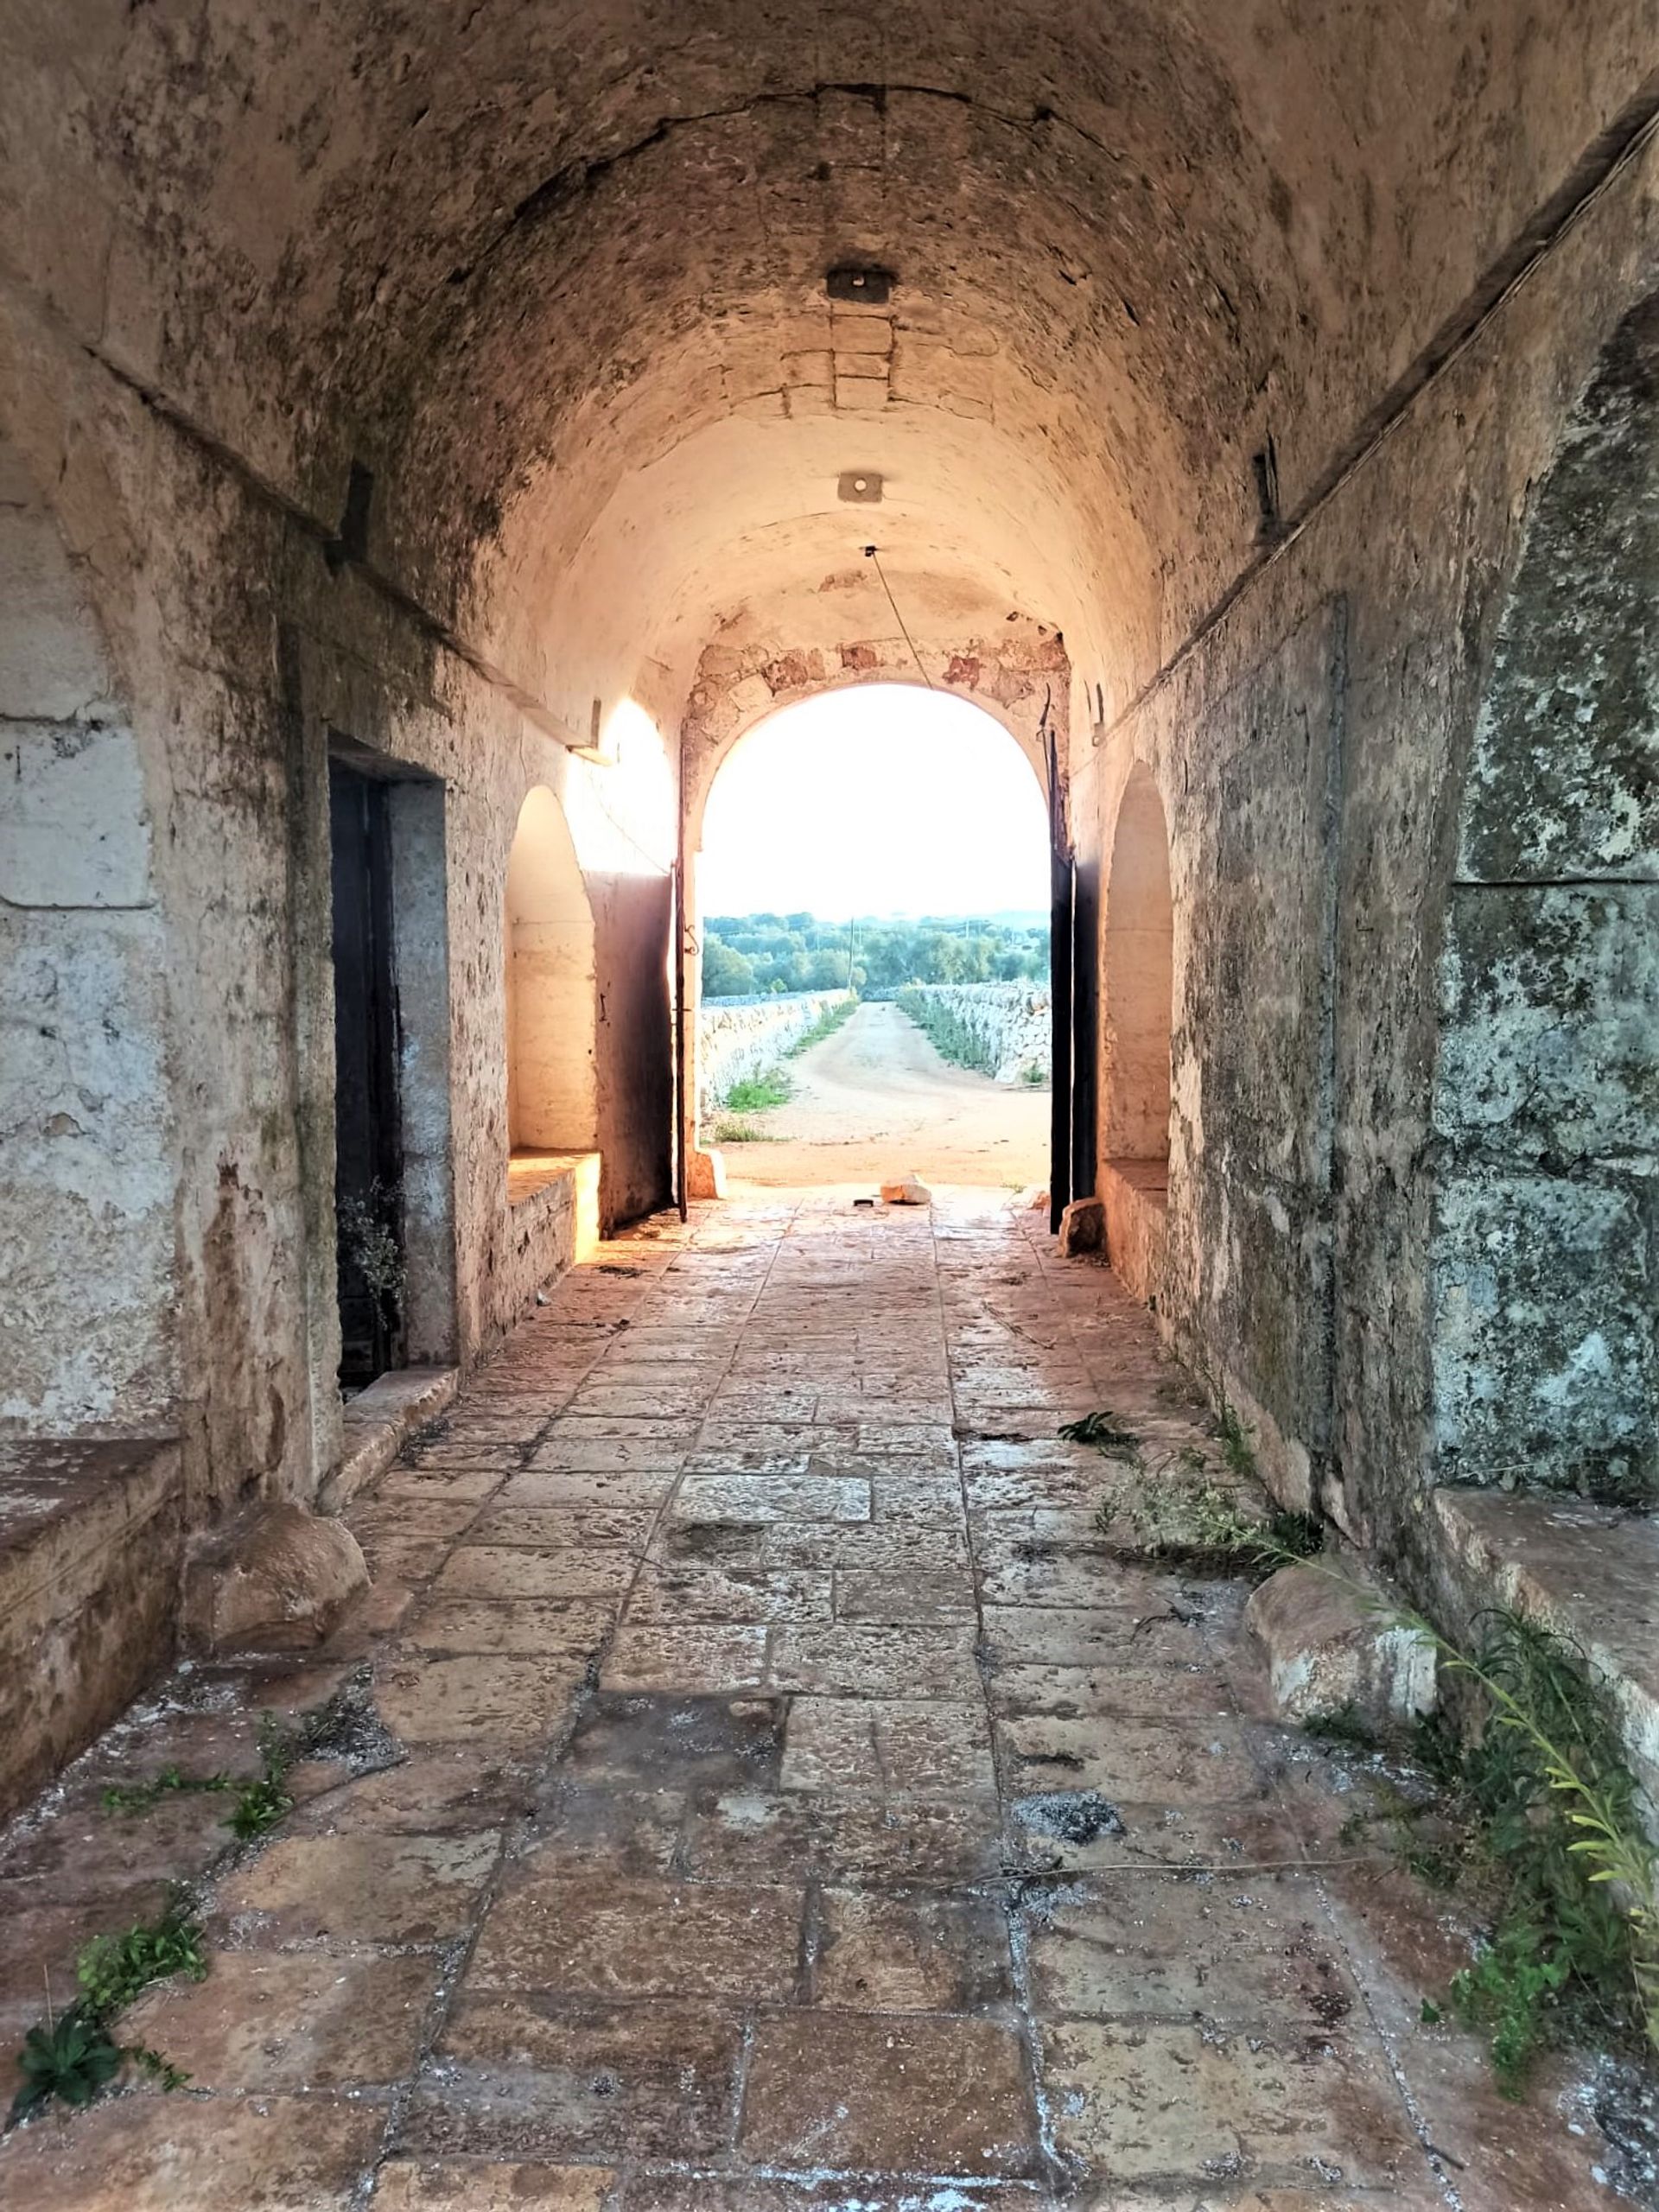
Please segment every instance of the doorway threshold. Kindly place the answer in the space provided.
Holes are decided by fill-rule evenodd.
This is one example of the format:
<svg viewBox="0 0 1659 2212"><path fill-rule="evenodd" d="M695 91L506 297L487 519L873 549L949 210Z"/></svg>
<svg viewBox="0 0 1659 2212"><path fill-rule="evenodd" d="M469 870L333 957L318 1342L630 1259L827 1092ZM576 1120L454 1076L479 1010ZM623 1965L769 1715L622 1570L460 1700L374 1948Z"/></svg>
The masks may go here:
<svg viewBox="0 0 1659 2212"><path fill-rule="evenodd" d="M411 1433L435 1419L454 1400L461 1372L454 1366L413 1366L385 1373L348 1401L343 1409L344 1448L339 1465L322 1484L318 1503L324 1511L338 1512L385 1470Z"/></svg>

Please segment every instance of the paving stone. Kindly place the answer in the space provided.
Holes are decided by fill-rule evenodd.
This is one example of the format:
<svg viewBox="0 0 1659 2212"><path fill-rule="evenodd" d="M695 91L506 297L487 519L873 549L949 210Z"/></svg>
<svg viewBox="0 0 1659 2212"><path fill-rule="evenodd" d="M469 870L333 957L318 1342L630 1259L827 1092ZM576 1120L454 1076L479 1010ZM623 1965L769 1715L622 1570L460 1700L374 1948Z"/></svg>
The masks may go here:
<svg viewBox="0 0 1659 2212"><path fill-rule="evenodd" d="M685 1456L686 1446L652 1437L616 1436L607 1423L599 1425L604 1433L568 1435L560 1427L529 1457L528 1471L539 1473L569 1473L574 1472L657 1475L677 1471Z"/></svg>
<svg viewBox="0 0 1659 2212"><path fill-rule="evenodd" d="M636 1554L645 1550L656 1517L652 1509L512 1504L498 1503L480 1516L467 1534L467 1542L492 1546L518 1546L547 1551L621 1548Z"/></svg>
<svg viewBox="0 0 1659 2212"><path fill-rule="evenodd" d="M616 2175L613 2168L467 2159L423 2161L397 2158L388 2161L379 2171L372 2202L376 2212L601 2212L612 2202Z"/></svg>
<svg viewBox="0 0 1659 2212"><path fill-rule="evenodd" d="M816 2002L836 2010L877 2012L956 2013L1001 2005L1011 1998L1007 1926L1001 1907L982 1898L944 1896L889 1896L829 1890L822 1897L812 1994Z"/></svg>
<svg viewBox="0 0 1659 2212"><path fill-rule="evenodd" d="M238 1942L262 1948L321 1942L331 1946L435 1943L453 1937L467 1927L475 1901L496 1865L500 1837L488 1830L471 1834L387 1838L367 1835L275 1838L256 1859L220 1884L214 1896L214 1915L228 1917Z"/></svg>
<svg viewBox="0 0 1659 2212"><path fill-rule="evenodd" d="M1179 1805L1247 1802L1268 1794L1235 1720L1225 1717L1156 1721L1117 1716L1108 1731L1090 1718L1067 1719L1045 1714L1018 1714L999 1718L995 1725L997 1751L1011 1795L1044 1789L1091 1789L1116 1799Z"/></svg>
<svg viewBox="0 0 1659 2212"><path fill-rule="evenodd" d="M816 2012L762 2017L755 2025L746 2085L741 2146L751 2159L802 2168L838 2167L944 2175L1031 2175L1039 2166L1035 2114L1019 2040L1008 2027L982 2019L918 2020Z"/></svg>
<svg viewBox="0 0 1659 2212"><path fill-rule="evenodd" d="M838 1620L882 1624L977 1621L977 1608L971 1572L965 1567L959 1573L931 1573L918 1567L908 1573L899 1567L884 1570L848 1568L836 1577L834 1605Z"/></svg>
<svg viewBox="0 0 1659 2212"><path fill-rule="evenodd" d="M530 1769L465 1744L416 1754L385 1770L346 1778L327 1793L298 1808L284 1822L284 1834L296 1833L387 1835L437 1834L499 1827L524 1813L532 1800Z"/></svg>
<svg viewBox="0 0 1659 2212"><path fill-rule="evenodd" d="M502 1745L524 1745L550 1736L561 1723L585 1676L577 1661L480 1654L442 1659L416 1654L387 1662L377 1675L377 1703L381 1717L396 1735L409 1744L486 1740Z"/></svg>
<svg viewBox="0 0 1659 2212"><path fill-rule="evenodd" d="M1121 1879L1102 1897L1041 1903L1030 1909L1027 1949L1034 2008L1041 2017L1205 2018L1282 2024L1311 2032L1359 2024L1357 1997L1310 1876L1288 1875Z"/></svg>
<svg viewBox="0 0 1659 2212"><path fill-rule="evenodd" d="M524 1847L524 1866L586 1875L601 1869L625 1875L670 1872L676 1862L686 1815L686 1796L678 1789L631 1789L609 1780L589 1785L554 1784L544 1790L539 1802L535 1832Z"/></svg>
<svg viewBox="0 0 1659 2212"><path fill-rule="evenodd" d="M994 1669L1025 1665L1102 1666L1120 1662L1202 1665L1210 1651L1201 1630L1157 1602L1141 1611L1128 1606L1103 1609L1037 1608L985 1605L982 1610L984 1634Z"/></svg>
<svg viewBox="0 0 1659 2212"><path fill-rule="evenodd" d="M618 1605L579 1599L523 1599L498 1602L470 1598L451 1599L439 1594L429 1596L415 1612L404 1630L404 1643L432 1654L518 1653L584 1656L597 1650L609 1634L619 1612ZM446 1586L442 1580L435 1587L440 1594Z"/></svg>
<svg viewBox="0 0 1659 2212"><path fill-rule="evenodd" d="M1315 2034L1276 2041L1182 2025L1074 2023L1044 2031L1041 2065L1058 2150L1127 2183L1162 2177L1203 2184L1226 2175L1243 2182L1308 2180L1382 2190L1420 2171L1421 2151L1393 2084L1379 2065L1348 2046Z"/></svg>
<svg viewBox="0 0 1659 2212"><path fill-rule="evenodd" d="M487 1510L493 1516L506 1510L531 1510L596 1509L608 1512L643 1513L653 1516L667 1501L678 1478L677 1469L531 1470L509 1478Z"/></svg>
<svg viewBox="0 0 1659 2212"><path fill-rule="evenodd" d="M893 2181L861 2173L851 2183L844 2177L756 2179L710 2171L688 2171L682 2168L659 2172L636 2170L630 2174L621 2197L622 2212L1058 2212L1052 2199L1035 2193L1031 2184L967 2182L953 2177L946 2189L919 2191L913 2181ZM1306 2212L1323 2212L1323 2208L1309 2207Z"/></svg>
<svg viewBox="0 0 1659 2212"><path fill-rule="evenodd" d="M835 1800L803 1795L734 1791L696 1796L688 1812L677 1847L680 1862L696 1878L786 1882L807 1872L843 1883L948 1886L972 1884L995 1877L1004 1866L1003 1845L995 1799L851 1798Z"/></svg>
<svg viewBox="0 0 1659 2212"><path fill-rule="evenodd" d="M855 1478L781 1474L701 1473L689 1472L673 1503L673 1516L681 1522L713 1522L739 1527L781 1521L862 1522L870 1519L870 1484Z"/></svg>
<svg viewBox="0 0 1659 2212"><path fill-rule="evenodd" d="M664 1788L766 1787L777 1779L782 1749L785 1708L780 1701L752 1699L696 1698L661 1694L613 1694L601 1692L585 1707L560 1764L559 1774L589 1784L605 1781Z"/></svg>
<svg viewBox="0 0 1659 2212"><path fill-rule="evenodd" d="M450 1503L482 1503L522 1462L522 1453L498 1455L495 1465L481 1465L474 1459L465 1464L438 1464L429 1458L414 1465L393 1467L375 1494L379 1501L430 1500Z"/></svg>
<svg viewBox="0 0 1659 2212"><path fill-rule="evenodd" d="M486 1919L462 1986L467 1989L537 1989L607 1998L708 1997L782 2001L792 1993L797 1974L803 1907L802 1890L755 1885L543 1872L513 1870Z"/></svg>
<svg viewBox="0 0 1659 2212"><path fill-rule="evenodd" d="M738 2017L715 2005L667 1999L620 2006L542 1994L464 1994L455 2005L404 2125L398 2149L433 2156L463 2151L498 2157L522 2154L697 2158L728 2147L734 2130L743 2031Z"/></svg>
<svg viewBox="0 0 1659 2212"><path fill-rule="evenodd" d="M914 1696L966 1700L978 1696L979 1677L975 1655L976 1636L972 1625L934 1626L849 1624L821 1629L784 1626L772 1632L770 1681L779 1691L878 1698L900 1683Z"/></svg>
<svg viewBox="0 0 1659 2212"><path fill-rule="evenodd" d="M631 1593L626 1611L630 1622L830 1623L834 1617L835 1580L830 1572L676 1565L646 1567Z"/></svg>
<svg viewBox="0 0 1659 2212"><path fill-rule="evenodd" d="M442 1962L435 1955L220 1951L213 1955L207 1979L198 1984L170 1984L143 1998L123 2018L123 2033L160 2050L200 2088L273 2094L301 2089L387 2088L411 2073Z"/></svg>
<svg viewBox="0 0 1659 2212"><path fill-rule="evenodd" d="M459 1547L449 1558L433 1586L440 1595L494 1599L622 1597L636 1572L633 1554L619 1548L593 1550L565 1548L546 1554L516 1547L475 1543Z"/></svg>
<svg viewBox="0 0 1659 2212"><path fill-rule="evenodd" d="M989 1726L982 1705L974 1703L798 1695L791 1700L782 1765L782 1783L786 1790L917 1795L934 1796L992 1792L995 1785Z"/></svg>
<svg viewBox="0 0 1659 2212"><path fill-rule="evenodd" d="M988 1676L987 1694L994 1709L1001 1713L1047 1713L1059 1719L1110 1715L1191 1719L1230 1713L1233 1701L1227 1684L1218 1673L1192 1667L1014 1665L998 1668Z"/></svg>
<svg viewBox="0 0 1659 2212"><path fill-rule="evenodd" d="M677 1694L741 1694L762 1689L766 1671L768 1629L761 1625L639 1626L625 1624L616 1634L601 1669L601 1688L612 1692L659 1690Z"/></svg>
<svg viewBox="0 0 1659 2212"><path fill-rule="evenodd" d="M327 2096L264 2094L246 2099L145 2094L112 2100L77 2116L71 2126L41 2119L0 2140L0 2202L22 2212L350 2212L378 2152L385 2119L382 2107Z"/></svg>

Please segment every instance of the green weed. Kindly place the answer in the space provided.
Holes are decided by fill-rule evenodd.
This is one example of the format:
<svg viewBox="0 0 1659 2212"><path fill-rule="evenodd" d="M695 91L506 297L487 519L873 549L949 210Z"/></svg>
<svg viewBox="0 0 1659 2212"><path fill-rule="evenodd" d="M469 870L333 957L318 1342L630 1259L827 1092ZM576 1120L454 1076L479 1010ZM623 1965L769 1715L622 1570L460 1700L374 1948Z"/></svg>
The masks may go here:
<svg viewBox="0 0 1659 2212"><path fill-rule="evenodd" d="M1133 1455L1139 1452L1142 1440L1137 1433L1122 1425L1110 1408L1102 1408L1060 1426L1057 1433L1062 1440L1089 1445L1108 1454L1124 1453Z"/></svg>
<svg viewBox="0 0 1659 2212"><path fill-rule="evenodd" d="M124 2062L124 2049L114 2041L103 2022L79 2005L72 2005L54 2018L29 2029L16 2059L22 2082L10 2108L8 2125L14 2125L55 2100L76 2109L92 2103L119 2071Z"/></svg>
<svg viewBox="0 0 1659 2212"><path fill-rule="evenodd" d="M1469 1707L1460 1735L1440 1715L1417 1724L1412 1745L1427 1789L1415 1800L1392 1790L1377 1818L1391 1827L1402 1860L1437 1888L1465 1887L1490 1929L1471 1965L1453 1978L1446 2006L1462 2023L1485 2032L1498 2085L1506 2095L1522 2095L1532 2062L1543 2048L1576 2040L1599 2049L1637 2037L1659 2052L1659 1855L1643 1827L1637 1793L1606 1698L1583 1656L1568 1640L1506 1611L1483 1617L1478 1647L1466 1652L1414 1612L1392 1618L1433 1643L1444 1669L1466 1685Z"/></svg>
<svg viewBox="0 0 1659 2212"><path fill-rule="evenodd" d="M859 1002L855 998L849 997L825 1009L811 1027L788 1047L786 1058L798 1058L813 1046L835 1034L856 1011Z"/></svg>
<svg viewBox="0 0 1659 2212"><path fill-rule="evenodd" d="M792 1087L787 1076L780 1070L772 1070L756 1077L742 1078L730 1086L722 1102L725 1108L737 1114L764 1111L785 1103L791 1095Z"/></svg>
<svg viewBox="0 0 1659 2212"><path fill-rule="evenodd" d="M221 1772L199 1777L186 1775L177 1766L168 1766L149 1781L135 1784L110 1786L102 1792L102 1803L106 1811L124 1814L135 1814L150 1810L166 1796L179 1794L230 1792L238 1787L233 1778Z"/></svg>
<svg viewBox="0 0 1659 2212"><path fill-rule="evenodd" d="M195 1982L206 1978L207 1963L201 1929L183 1905L178 1904L155 1923L136 1924L121 1934L95 1937L81 1948L75 1966L83 2008L90 2014L104 2019L125 2009L151 1983L181 1974Z"/></svg>
<svg viewBox="0 0 1659 2212"><path fill-rule="evenodd" d="M166 2090L178 2088L188 2076L147 2044L119 2043L112 2031L113 2020L152 1984L179 1974L199 1982L208 1971L202 1933L183 1901L178 1901L156 1923L137 1924L120 1934L94 1938L81 1948L75 1965L80 1995L72 2005L28 2030L16 2058L22 2081L9 2111L9 2126L57 2101L76 2109L92 2102L127 2063L138 2067Z"/></svg>

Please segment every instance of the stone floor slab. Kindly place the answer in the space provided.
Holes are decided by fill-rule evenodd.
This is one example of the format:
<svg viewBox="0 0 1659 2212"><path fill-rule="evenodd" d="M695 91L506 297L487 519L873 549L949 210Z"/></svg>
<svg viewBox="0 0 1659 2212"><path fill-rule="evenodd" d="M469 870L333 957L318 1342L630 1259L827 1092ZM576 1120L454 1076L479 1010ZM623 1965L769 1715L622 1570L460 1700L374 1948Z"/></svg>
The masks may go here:
<svg viewBox="0 0 1659 2212"><path fill-rule="evenodd" d="M746 2086L741 2146L751 2159L796 2169L841 2168L944 2176L1031 2175L1039 2163L1036 2115L1019 2038L1005 2025L986 2020L873 2018L817 2012L765 2017L755 2026Z"/></svg>
<svg viewBox="0 0 1659 2212"><path fill-rule="evenodd" d="M124 2032L160 2051L200 2088L268 2094L315 2089L385 2090L411 2073L442 1967L436 1956L229 1951L215 1955L207 1978L199 1984L169 1985L143 1999L124 2018Z"/></svg>

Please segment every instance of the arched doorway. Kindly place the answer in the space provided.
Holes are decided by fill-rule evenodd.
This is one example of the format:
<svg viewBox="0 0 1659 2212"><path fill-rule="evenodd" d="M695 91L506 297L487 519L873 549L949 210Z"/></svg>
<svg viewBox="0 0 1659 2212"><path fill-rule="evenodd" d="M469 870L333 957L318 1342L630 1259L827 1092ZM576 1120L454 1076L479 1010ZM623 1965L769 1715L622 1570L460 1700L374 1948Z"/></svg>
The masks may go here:
<svg viewBox="0 0 1659 2212"><path fill-rule="evenodd" d="M1465 785L1441 964L1442 1022L1433 1119L1438 1163L1433 1255L1433 1444L1439 1475L1449 1482L1573 1489L1611 1503L1651 1503L1659 1491L1659 1298L1654 1238L1659 1151L1659 297L1627 317L1606 347L1536 498L1499 634Z"/></svg>
<svg viewBox="0 0 1659 2212"><path fill-rule="evenodd" d="M1168 1178L1173 966L1173 912L1167 827L1161 798L1149 768L1138 762L1131 771L1118 810L1108 865L1103 933L1103 1195L1109 1255L1122 1281L1139 1297L1155 1300L1161 1281Z"/></svg>
<svg viewBox="0 0 1659 2212"><path fill-rule="evenodd" d="M721 746L689 815L699 842L692 976L700 1132L742 1180L876 1185L916 1169L925 1181L1023 1188L1046 1177L1052 1017L1048 937L1048 823L1035 734L1042 690L1028 730L943 687L874 680L823 688L755 718Z"/></svg>

